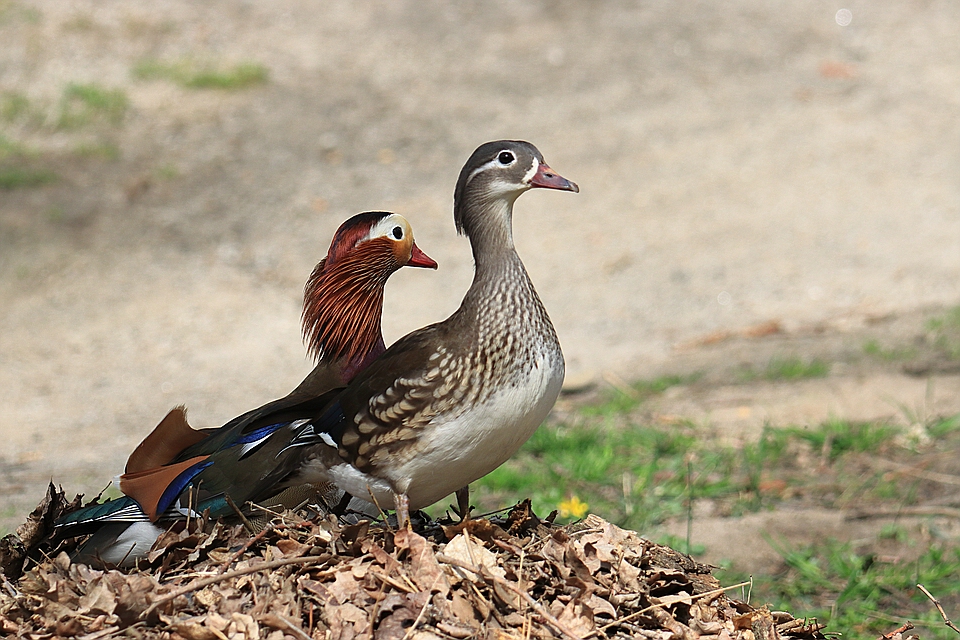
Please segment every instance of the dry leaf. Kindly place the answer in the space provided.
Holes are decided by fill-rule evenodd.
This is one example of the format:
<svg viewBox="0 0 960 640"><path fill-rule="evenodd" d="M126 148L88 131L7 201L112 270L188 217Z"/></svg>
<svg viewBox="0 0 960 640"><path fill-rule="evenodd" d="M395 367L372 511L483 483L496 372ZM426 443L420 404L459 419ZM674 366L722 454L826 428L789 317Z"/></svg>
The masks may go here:
<svg viewBox="0 0 960 640"><path fill-rule="evenodd" d="M442 528L432 525L416 532L394 531L368 523L342 528L326 517L305 524L295 519L275 520L253 540L241 526L196 522L164 535L140 571L103 570L71 562L65 553L51 560L38 555L33 569L11 585L21 593L14 599L10 589L0 589L0 633L28 637L122 634L133 623L142 640L177 637L255 640L311 637L350 640L358 638L555 638L565 634L584 635L612 622L602 635L618 640L642 636L648 640L692 639L700 635L711 640L773 640L777 628L796 640L824 640L820 624L805 624L778 612L775 627L770 613L719 594L701 600L696 596L718 586L707 567L667 547L656 545L592 515L579 524L559 529L536 517L528 503L520 503L506 519L472 520L447 541ZM475 571L438 562L438 553ZM613 623L641 610L647 612L619 624ZM529 594L538 605L532 605L522 594ZM72 550L69 542L55 552ZM666 608L648 609L656 601Z"/></svg>
<svg viewBox="0 0 960 640"><path fill-rule="evenodd" d="M421 536L406 530L401 530L395 535L394 540L398 548L408 550L410 566L410 575L415 584L423 591L436 591L445 596L449 591L450 587L448 580L436 558L431 545Z"/></svg>
<svg viewBox="0 0 960 640"><path fill-rule="evenodd" d="M474 567L485 567L491 574L501 578L505 576L505 571L498 564L496 555L481 545L461 533L448 542L443 549L444 555ZM463 570L471 580L477 580L476 574L467 570Z"/></svg>
<svg viewBox="0 0 960 640"><path fill-rule="evenodd" d="M174 631L187 640L220 640L223 634L217 634L214 630L201 625L195 622L187 622L174 625Z"/></svg>

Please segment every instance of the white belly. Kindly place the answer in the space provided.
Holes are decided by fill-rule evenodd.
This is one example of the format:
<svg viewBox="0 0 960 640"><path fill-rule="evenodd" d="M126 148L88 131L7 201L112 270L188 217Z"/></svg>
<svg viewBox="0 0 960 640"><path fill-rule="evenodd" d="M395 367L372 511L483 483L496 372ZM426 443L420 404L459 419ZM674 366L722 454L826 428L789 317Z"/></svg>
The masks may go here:
<svg viewBox="0 0 960 640"><path fill-rule="evenodd" d="M407 493L411 509L424 508L491 472L516 453L548 415L559 394L563 379L563 363L546 359L530 369L525 382L505 389L489 397L487 401L445 422L436 421L430 424L417 454L394 468L379 470L377 478L363 473L350 465L335 463L325 468L319 459L307 473L333 482L339 487L357 497L370 500L371 492L382 509L393 508L393 488Z"/></svg>

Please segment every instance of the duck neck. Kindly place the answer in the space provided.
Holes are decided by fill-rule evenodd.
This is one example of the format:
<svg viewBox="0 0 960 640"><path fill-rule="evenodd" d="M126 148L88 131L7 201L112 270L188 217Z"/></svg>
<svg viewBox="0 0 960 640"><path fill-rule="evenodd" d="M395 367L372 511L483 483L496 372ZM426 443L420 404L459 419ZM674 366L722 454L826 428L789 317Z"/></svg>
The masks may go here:
<svg viewBox="0 0 960 640"><path fill-rule="evenodd" d="M474 285L494 277L501 277L504 269L519 263L512 235L512 224L513 206L516 196L510 198L500 197L486 199L477 197L467 203L467 211L463 217L463 231L470 239L475 265Z"/></svg>
<svg viewBox="0 0 960 640"><path fill-rule="evenodd" d="M349 383L354 377L368 366L386 350L386 346L381 334L372 348L365 353L359 353L353 356L352 360L344 361L340 363L340 373L341 377L345 383Z"/></svg>
<svg viewBox="0 0 960 640"><path fill-rule="evenodd" d="M514 199L499 198L475 203L463 218L464 222L463 229L470 240L475 262L475 272L472 284L465 296L460 311L466 318L473 318L477 326L514 331L523 329L515 323L522 322L523 309L539 309L539 299L532 305L528 304L531 297L537 298L532 283L515 249L512 234L512 212ZM490 335L490 331L485 330L483 335Z"/></svg>
<svg viewBox="0 0 960 640"><path fill-rule="evenodd" d="M319 365L334 366L346 383L385 350L381 329L381 318L383 302L383 286L391 271L357 259L349 264L344 262L329 270L321 262L306 285L303 318L303 331L309 353L317 359Z"/></svg>

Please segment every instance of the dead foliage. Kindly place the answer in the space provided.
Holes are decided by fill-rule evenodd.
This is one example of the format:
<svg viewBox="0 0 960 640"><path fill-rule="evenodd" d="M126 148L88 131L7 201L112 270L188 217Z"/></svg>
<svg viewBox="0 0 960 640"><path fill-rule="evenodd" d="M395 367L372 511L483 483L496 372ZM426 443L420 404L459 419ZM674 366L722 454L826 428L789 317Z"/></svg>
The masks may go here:
<svg viewBox="0 0 960 640"><path fill-rule="evenodd" d="M120 636L178 640L283 639L572 638L623 638L731 640L822 639L821 625L737 601L712 577L709 567L592 515L580 523L559 527L535 517L526 501L516 505L507 518L478 519L454 526L428 521L413 531L396 531L376 523L341 524L330 515L307 520L288 511L253 538L239 525L194 521L181 531L164 534L138 569L127 572L72 563L67 553L70 544L51 549L38 561L27 558L24 575L15 581L4 578L0 595L0 631L28 638L81 637L90 640ZM35 521L65 508L62 492L48 498L32 517Z"/></svg>

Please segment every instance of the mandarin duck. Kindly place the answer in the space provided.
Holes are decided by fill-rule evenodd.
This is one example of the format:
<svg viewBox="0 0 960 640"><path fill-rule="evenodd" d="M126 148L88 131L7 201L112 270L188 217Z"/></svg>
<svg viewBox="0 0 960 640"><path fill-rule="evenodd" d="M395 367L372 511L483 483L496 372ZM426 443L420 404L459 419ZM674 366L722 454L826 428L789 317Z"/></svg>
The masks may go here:
<svg viewBox="0 0 960 640"><path fill-rule="evenodd" d="M467 486L510 458L543 422L558 397L564 375L564 361L555 329L513 245L512 218L515 199L532 187L579 192L577 185L552 171L534 145L520 141L496 141L479 146L462 168L454 194L454 220L457 231L469 237L475 262L475 277L458 310L445 321L422 328L398 340L349 384L317 419L307 423L288 446L302 449L302 463L292 481L312 483L330 482L352 495L385 506L395 505L399 526L409 526L409 511L427 506L456 491L462 519L469 509Z"/></svg>
<svg viewBox="0 0 960 640"><path fill-rule="evenodd" d="M403 266L437 268L437 264L415 244L411 227L403 216L386 212L367 212L354 216L342 224L334 236L327 255L313 271L305 286L302 325L308 352L317 359L317 365L296 389L286 396L243 414L219 428L195 430L187 423L184 407L174 408L132 453L117 483L125 497L86 507L64 517L56 523L61 537L97 532L78 554L79 561L96 557L112 564L129 563L146 553L163 529L159 525L208 511L214 517L233 514L234 505L267 500L280 492L277 482L290 474L287 465L295 456L281 452L306 421L329 403L332 396L386 349L380 329L384 287L390 275Z"/></svg>

